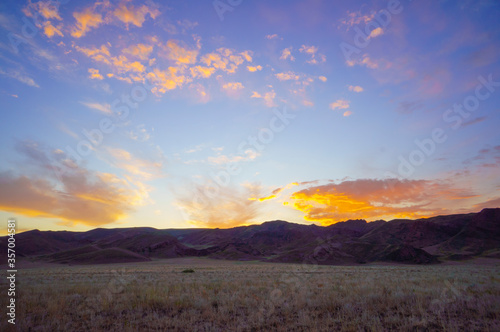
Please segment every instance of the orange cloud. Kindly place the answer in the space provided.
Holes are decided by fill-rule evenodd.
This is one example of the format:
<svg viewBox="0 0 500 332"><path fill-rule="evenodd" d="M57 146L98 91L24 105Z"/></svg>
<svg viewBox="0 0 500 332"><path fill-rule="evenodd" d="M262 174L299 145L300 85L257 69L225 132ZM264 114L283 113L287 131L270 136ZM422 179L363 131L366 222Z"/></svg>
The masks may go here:
<svg viewBox="0 0 500 332"><path fill-rule="evenodd" d="M326 61L326 56L323 54L317 52L318 48L314 46L310 46L302 45L302 46L299 50L300 52L308 54L312 57L308 60L305 62L312 64L316 64L321 63Z"/></svg>
<svg viewBox="0 0 500 332"><path fill-rule="evenodd" d="M297 80L301 77L300 76L296 74L291 71L287 71L289 72L279 73L274 75L281 81L290 80Z"/></svg>
<svg viewBox="0 0 500 332"><path fill-rule="evenodd" d="M350 67L357 65L364 66L371 69L376 69L380 67L381 66L381 62L376 60L371 59L367 54L364 54L361 59L355 60L348 60L347 59L346 64ZM389 67L391 65L387 63L385 67Z"/></svg>
<svg viewBox="0 0 500 332"><path fill-rule="evenodd" d="M324 76L320 76L317 78L323 82L326 82L327 80L328 79Z"/></svg>
<svg viewBox="0 0 500 332"><path fill-rule="evenodd" d="M102 15L98 13L94 12L95 8L90 7L85 9L81 12L76 12L72 14L76 20L76 26L72 30L71 35L76 38L82 37L89 31L93 28L96 28L104 22Z"/></svg>
<svg viewBox="0 0 500 332"><path fill-rule="evenodd" d="M43 30L46 36L50 38L57 34L58 35L63 38L63 34L60 30L60 26L58 27L53 26L50 21L46 21L48 22L45 22L45 26L44 26Z"/></svg>
<svg viewBox="0 0 500 332"><path fill-rule="evenodd" d="M250 72L254 72L262 70L262 66L258 65L259 66L247 66L248 71Z"/></svg>
<svg viewBox="0 0 500 332"><path fill-rule="evenodd" d="M278 188L276 189L271 192L271 195L263 197L257 198L250 198L253 200L257 200L261 202L268 200L271 200L280 196L280 195L283 191L292 187L292 186L296 186L300 185L296 182L292 182L283 187Z"/></svg>
<svg viewBox="0 0 500 332"><path fill-rule="evenodd" d="M122 50L123 53L132 56L141 60L148 60L150 55L153 50L153 47L149 45L141 44L136 44L138 45L133 45L126 48Z"/></svg>
<svg viewBox="0 0 500 332"><path fill-rule="evenodd" d="M102 80L105 78L100 74L98 69L89 68L88 71L90 75L89 78L94 79Z"/></svg>
<svg viewBox="0 0 500 332"><path fill-rule="evenodd" d="M231 90L233 91L242 89L245 87L239 82L228 82L221 87L226 90Z"/></svg>
<svg viewBox="0 0 500 332"><path fill-rule="evenodd" d="M166 44L162 46L163 51L161 55L170 60L175 62L177 64L195 64L196 60L199 50L197 49L189 49L185 46L183 42L175 40L169 40Z"/></svg>
<svg viewBox="0 0 500 332"><path fill-rule="evenodd" d="M367 23L373 19L375 15L375 12L369 15L362 15L359 11L357 12L347 12L347 17L341 19L340 22L344 27L345 25L348 31L352 26L360 24L362 22Z"/></svg>
<svg viewBox="0 0 500 332"><path fill-rule="evenodd" d="M454 189L448 184L424 180L406 180L390 179L382 180L360 179L309 187L294 193L290 197L294 200L293 207L305 214L304 219L310 221L318 222L325 225L356 218L371 220L383 218L410 218L427 217L447 212L441 207L433 207L438 200L449 199L458 195L464 198L472 195L461 190Z"/></svg>
<svg viewBox="0 0 500 332"><path fill-rule="evenodd" d="M195 78L199 77L206 78L210 77L216 70L217 69L212 67L194 66L196 67L191 67L190 70L192 77Z"/></svg>
<svg viewBox="0 0 500 332"><path fill-rule="evenodd" d="M31 165L39 176L18 176L11 172L0 173L0 210L6 211L32 217L58 218L65 224L71 224L80 223L94 227L112 223L127 216L142 200L143 193L141 189L131 183L112 174L95 172L76 165L65 153L60 150L51 151L35 142L22 142L15 148L28 158ZM56 165L65 165L64 170ZM58 177L55 172L59 171Z"/></svg>
<svg viewBox="0 0 500 332"><path fill-rule="evenodd" d="M225 48L219 48L214 52L203 55L200 59L200 62L204 64L208 67L212 67L229 73L235 73L237 68L245 61L249 62L253 61L250 52L251 51L245 51L238 54L234 54L232 50Z"/></svg>
<svg viewBox="0 0 500 332"><path fill-rule="evenodd" d="M341 109L348 109L349 107L349 101L342 99L340 99L334 102L333 102L329 105L332 110Z"/></svg>
<svg viewBox="0 0 500 332"><path fill-rule="evenodd" d="M111 63L109 59L110 55L109 49L104 45L103 45L99 48L87 48L76 46L75 45L76 50L82 53L88 57L98 62L102 62L107 64Z"/></svg>
<svg viewBox="0 0 500 332"><path fill-rule="evenodd" d="M62 20L59 14L58 10L59 10L58 6L56 2L50 1L39 1L32 3L31 0L27 4L22 10L25 15L29 17L33 17L35 12L48 20L53 19Z"/></svg>
<svg viewBox="0 0 500 332"><path fill-rule="evenodd" d="M367 37L372 38L382 35L384 33L383 29L380 27L377 28L371 31L369 36Z"/></svg>
<svg viewBox="0 0 500 332"><path fill-rule="evenodd" d="M192 81L191 79L181 74L179 68L173 67L169 67L165 70L161 70L157 68L147 74L147 76L150 80L154 82L156 86L152 88L152 92L157 94L159 93L163 94L169 90L172 90L183 85Z"/></svg>
<svg viewBox="0 0 500 332"><path fill-rule="evenodd" d="M280 59L285 60L289 58L292 61L296 60L295 59L291 54L292 47L288 48L285 48L282 52Z"/></svg>
<svg viewBox="0 0 500 332"><path fill-rule="evenodd" d="M150 7L143 5L139 7L135 7L132 5L127 5L125 0L124 2L120 3L117 8L113 11L114 16L127 25L127 29L130 23L138 27L142 27L142 25L146 19L147 14L154 20L160 13L158 9Z"/></svg>
<svg viewBox="0 0 500 332"><path fill-rule="evenodd" d="M28 17L35 17L35 15L41 15L46 21L42 22L38 19L34 20L35 24L39 29L43 29L44 34L51 39L56 34L63 37L63 33L61 31L61 25L56 26L52 24L51 20L53 19L61 21L62 19L59 14L59 9L55 2L49 1L38 1L33 4L30 0L28 4L22 9L23 13Z"/></svg>

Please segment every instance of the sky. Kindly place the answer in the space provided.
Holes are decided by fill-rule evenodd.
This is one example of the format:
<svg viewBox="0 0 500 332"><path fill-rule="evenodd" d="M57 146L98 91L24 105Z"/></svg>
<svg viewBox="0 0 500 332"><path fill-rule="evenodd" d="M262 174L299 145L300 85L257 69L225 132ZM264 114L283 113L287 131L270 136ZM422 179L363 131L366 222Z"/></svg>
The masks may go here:
<svg viewBox="0 0 500 332"><path fill-rule="evenodd" d="M225 228L280 219L303 224L327 225L348 219L385 220L474 212L500 204L500 2L492 0L426 1L395 0L373 1L290 0L264 1L227 0L205 1L29 1L7 0L0 3L0 156L0 219L16 218L18 232L32 229L83 231L99 227Z"/></svg>

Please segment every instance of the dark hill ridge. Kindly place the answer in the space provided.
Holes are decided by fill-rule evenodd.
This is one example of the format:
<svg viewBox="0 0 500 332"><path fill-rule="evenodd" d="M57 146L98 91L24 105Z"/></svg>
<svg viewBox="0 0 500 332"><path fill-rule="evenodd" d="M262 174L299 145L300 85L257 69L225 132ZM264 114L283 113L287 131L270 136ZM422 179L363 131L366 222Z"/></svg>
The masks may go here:
<svg viewBox="0 0 500 332"><path fill-rule="evenodd" d="M280 220L264 222L263 224L223 229L168 229L162 230L146 227L108 229L100 228L85 232L45 231L33 230L16 235L16 251L18 255L51 262L77 264L117 263L147 261L153 258L168 258L192 256L205 256L221 259L324 264L351 264L377 262L415 263L420 264L436 263L448 259L463 259L480 256L500 258L500 207L475 213L440 216L423 219L382 221L349 220L325 227L292 223ZM0 244L2 251L6 250L7 237L1 237Z"/></svg>

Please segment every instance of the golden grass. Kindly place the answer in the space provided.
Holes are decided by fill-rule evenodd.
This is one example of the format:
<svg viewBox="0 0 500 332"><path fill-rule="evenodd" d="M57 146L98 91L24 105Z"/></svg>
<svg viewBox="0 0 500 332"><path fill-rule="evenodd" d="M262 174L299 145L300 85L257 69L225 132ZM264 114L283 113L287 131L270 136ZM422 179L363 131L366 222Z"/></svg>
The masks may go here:
<svg viewBox="0 0 500 332"><path fill-rule="evenodd" d="M498 266L388 266L374 265L352 266L325 266L216 261L205 259L162 260L138 264L39 268L19 270L17 285L18 291L16 329L23 331L86 331L90 330L125 331L149 330L158 331L356 331L362 330L373 331L389 330L408 331L442 330L447 331L500 331L500 275ZM0 330L8 331L6 321L2 318ZM195 273L181 273L186 269L194 269ZM3 309L7 297L1 296Z"/></svg>

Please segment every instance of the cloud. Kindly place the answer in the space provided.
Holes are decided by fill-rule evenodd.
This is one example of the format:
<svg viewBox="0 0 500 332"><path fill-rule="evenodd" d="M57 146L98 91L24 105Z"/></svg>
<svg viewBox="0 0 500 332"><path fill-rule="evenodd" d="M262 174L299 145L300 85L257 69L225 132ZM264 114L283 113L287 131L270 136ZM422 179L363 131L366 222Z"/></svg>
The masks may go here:
<svg viewBox="0 0 500 332"><path fill-rule="evenodd" d="M136 128L132 130L128 133L128 136L135 141L144 142L148 141L151 137L151 134L146 130L144 123L140 125L136 126Z"/></svg>
<svg viewBox="0 0 500 332"><path fill-rule="evenodd" d="M328 106L333 110L340 109L338 110L344 109L348 109L349 107L349 101L342 99L340 99L332 103Z"/></svg>
<svg viewBox="0 0 500 332"><path fill-rule="evenodd" d="M142 27L142 25L146 19L146 16L149 15L153 19L160 15L160 11L156 7L155 5L149 7L145 5L139 7L135 7L132 5L127 5L126 1L122 1L118 6L113 12L114 16L118 18L122 22L126 24L128 29L129 24L132 24L138 27Z"/></svg>
<svg viewBox="0 0 500 332"><path fill-rule="evenodd" d="M160 55L171 61L175 62L177 64L192 64L196 63L197 56L199 52L199 49L190 49L186 46L184 42L175 40L169 40L166 44L162 46L163 53L161 51Z"/></svg>
<svg viewBox="0 0 500 332"><path fill-rule="evenodd" d="M107 115L112 115L113 113L111 109L111 106L108 104L107 103L103 104L92 102L79 102L82 104L91 109L93 109L101 112Z"/></svg>
<svg viewBox="0 0 500 332"><path fill-rule="evenodd" d="M496 208L500 207L500 197L497 197L478 204L476 204L475 203L474 208L479 211L486 208Z"/></svg>
<svg viewBox="0 0 500 332"><path fill-rule="evenodd" d="M23 13L29 17L33 17L37 14L40 15L47 20L54 19L58 20L62 20L60 16L58 11L59 7L57 3L52 1L38 1L33 3L29 0L28 4L22 9Z"/></svg>
<svg viewBox="0 0 500 332"><path fill-rule="evenodd" d="M95 227L112 223L127 216L139 203L142 199L142 192L131 183L112 174L92 171L77 165L61 150L52 150L42 147L38 142L26 141L18 144L16 148L28 161L31 169L38 176L32 176L25 174L21 176L16 175L12 172L4 172L0 174L0 209L6 211L32 217L57 218L64 224L70 225L79 223ZM60 172L56 177L56 170L63 170L56 165L64 165L65 172Z"/></svg>
<svg viewBox="0 0 500 332"><path fill-rule="evenodd" d="M283 39L281 38L276 34L269 34L271 35L266 35L265 38L269 40L276 39Z"/></svg>
<svg viewBox="0 0 500 332"><path fill-rule="evenodd" d="M302 45L302 47L298 50L302 53L304 53L310 55L311 57L310 59L306 61L307 63L314 64L322 63L326 61L326 56L323 54L317 52L318 48L315 46L310 46Z"/></svg>
<svg viewBox="0 0 500 332"><path fill-rule="evenodd" d="M346 27L347 32L351 27L352 27L361 23L362 22L366 24L367 23L373 19L375 15L375 11L369 15L362 15L359 11L357 12L352 12L348 11L346 17L340 19L339 21L340 23L339 28L342 26Z"/></svg>
<svg viewBox="0 0 500 332"><path fill-rule="evenodd" d="M261 202L274 199L279 197L282 192L292 187L293 186L297 186L300 184L296 182L292 182L294 183L290 183L283 187L277 188L276 189L272 191L270 195L258 198L254 197L250 199L253 200L257 200L260 202Z"/></svg>
<svg viewBox="0 0 500 332"><path fill-rule="evenodd" d="M348 87L349 91L351 91L359 93L364 91L364 89L360 86L355 86L349 85Z"/></svg>
<svg viewBox="0 0 500 332"><path fill-rule="evenodd" d="M260 157L260 153L252 149L246 149L242 155L230 156L219 154L217 156L213 157L208 157L207 161L211 164L216 165L224 165L233 163L244 162L255 160L259 155Z"/></svg>
<svg viewBox="0 0 500 332"><path fill-rule="evenodd" d="M382 28L380 27L378 27L376 28L371 31L369 36L367 37L370 38L374 38L383 34L384 32Z"/></svg>
<svg viewBox="0 0 500 332"><path fill-rule="evenodd" d="M303 102L302 102L304 106L308 107L312 107L314 106L314 102L307 100L303 100Z"/></svg>
<svg viewBox="0 0 500 332"><path fill-rule="evenodd" d="M317 78L323 82L326 82L327 80L328 79L324 76L320 76Z"/></svg>
<svg viewBox="0 0 500 332"><path fill-rule="evenodd" d="M301 77L300 76L296 74L291 71L287 71L289 72L279 73L274 75L281 81L292 80L297 80Z"/></svg>
<svg viewBox="0 0 500 332"><path fill-rule="evenodd" d="M276 94L274 90L270 90L272 91L267 92L263 95L259 94L258 92L254 91L251 97L252 98L261 98L263 99L266 106L271 108L272 107L276 107L277 105L274 101Z"/></svg>
<svg viewBox="0 0 500 332"><path fill-rule="evenodd" d="M203 55L200 59L201 63L208 67L212 67L218 70L221 70L228 73L235 73L237 68L246 61L248 62L252 62L251 52L247 51L236 53L233 50L225 48L219 48L214 52Z"/></svg>
<svg viewBox="0 0 500 332"><path fill-rule="evenodd" d="M100 49L95 47L89 48L82 47L78 46L75 46L75 49L90 58L98 62L102 62L107 64L111 64L110 59L109 61L110 55L109 48L105 45L101 45Z"/></svg>
<svg viewBox="0 0 500 332"><path fill-rule="evenodd" d="M182 86L187 83L193 81L188 76L183 75L180 69L175 67L169 67L165 70L161 70L157 68L153 69L153 71L148 73L147 76L155 85L152 89L152 93L165 93L166 91L175 89Z"/></svg>
<svg viewBox="0 0 500 332"><path fill-rule="evenodd" d="M352 113L351 111L345 111L343 114L344 117L347 117L353 114Z"/></svg>
<svg viewBox="0 0 500 332"><path fill-rule="evenodd" d="M139 180L149 181L150 180L162 177L162 173L163 161L152 161L135 157L129 152L123 149L115 148L108 148L107 150L110 156L114 158L111 162L113 165L125 171Z"/></svg>
<svg viewBox="0 0 500 332"><path fill-rule="evenodd" d="M282 52L280 59L285 60L289 58L292 61L296 60L295 59L291 54L292 47L288 48L285 48Z"/></svg>
<svg viewBox="0 0 500 332"><path fill-rule="evenodd" d="M148 45L144 44L139 44L135 45L132 45L122 50L123 53L139 59L142 60L148 60L150 55L153 50L153 46Z"/></svg>
<svg viewBox="0 0 500 332"><path fill-rule="evenodd" d="M247 66L248 71L250 72L254 72L262 70L262 66L258 65L259 66Z"/></svg>
<svg viewBox="0 0 500 332"><path fill-rule="evenodd" d="M245 87L239 82L229 82L221 86L224 88L222 89L234 91L243 89Z"/></svg>
<svg viewBox="0 0 500 332"><path fill-rule="evenodd" d="M421 180L410 180L388 179L383 180L371 179L357 179L309 187L291 194L291 199L294 200L293 207L305 214L304 219L326 225L350 219L360 219L374 220L384 218L411 218L426 217L447 212L443 207L442 200L474 198L469 192L453 188L444 182ZM433 206L441 204L439 208Z"/></svg>
<svg viewBox="0 0 500 332"><path fill-rule="evenodd" d="M76 25L72 29L71 35L76 38L80 38L82 37L93 28L97 28L99 26L104 23L103 16L95 11L95 6L86 8L82 11L73 13L73 16L76 20Z"/></svg>
<svg viewBox="0 0 500 332"><path fill-rule="evenodd" d="M381 64L381 61L377 61L372 59L366 54L364 54L361 59L353 60L347 60L346 63L349 67L352 67L356 65L365 66L368 68L372 69L376 69L380 68ZM391 65L387 63L386 63L386 68L387 68Z"/></svg>
<svg viewBox="0 0 500 332"><path fill-rule="evenodd" d="M39 88L40 86L31 78L17 70L15 70L9 69L7 72L1 69L0 70L0 75L2 75L18 80L18 81L27 85L33 87Z"/></svg>
<svg viewBox="0 0 500 332"><path fill-rule="evenodd" d="M197 65L199 66L190 67L190 72L192 77L195 78L199 77L203 78L207 78L211 76L216 70L216 68L210 67L206 67Z"/></svg>
<svg viewBox="0 0 500 332"><path fill-rule="evenodd" d="M50 38L57 34L58 35L63 38L63 34L60 29L61 29L61 25L58 25L58 27L54 26L50 21L47 21L44 23L43 30L46 36Z"/></svg>
<svg viewBox="0 0 500 332"><path fill-rule="evenodd" d="M251 184L245 184L239 187L233 186L226 186L222 187L211 181L205 181L204 183L192 185L186 192L178 197L175 204L181 211L186 222L193 224L197 227L222 228L236 227L253 223L258 216L259 208L257 201L248 199L252 197L258 197L260 192L260 186Z"/></svg>
<svg viewBox="0 0 500 332"><path fill-rule="evenodd" d="M34 18L34 22L36 27L43 30L44 34L51 39L55 34L63 37L63 33L61 31L62 25L53 25L52 21L55 20L61 21L62 19L59 14L59 6L56 2L50 1L38 1L34 3L30 0L27 5L23 7L22 12L28 17ZM39 15L45 19L42 22L39 18Z"/></svg>
<svg viewBox="0 0 500 332"><path fill-rule="evenodd" d="M102 80L105 78L100 74L98 69L89 68L88 71L90 75L89 78L91 79L95 79Z"/></svg>

